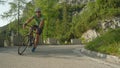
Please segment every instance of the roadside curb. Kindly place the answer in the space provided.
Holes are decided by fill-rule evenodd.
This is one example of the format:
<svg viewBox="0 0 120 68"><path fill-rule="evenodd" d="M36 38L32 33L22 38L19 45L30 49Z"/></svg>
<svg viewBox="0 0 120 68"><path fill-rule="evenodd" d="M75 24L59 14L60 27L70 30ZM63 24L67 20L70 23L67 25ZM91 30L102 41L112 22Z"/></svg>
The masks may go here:
<svg viewBox="0 0 120 68"><path fill-rule="evenodd" d="M108 61L108 62L120 64L120 58L115 56L104 54L92 51L88 50L84 48L80 48L78 49L79 48L76 49L78 53L78 50L81 54L86 55L90 57L101 59L105 60L103 61Z"/></svg>

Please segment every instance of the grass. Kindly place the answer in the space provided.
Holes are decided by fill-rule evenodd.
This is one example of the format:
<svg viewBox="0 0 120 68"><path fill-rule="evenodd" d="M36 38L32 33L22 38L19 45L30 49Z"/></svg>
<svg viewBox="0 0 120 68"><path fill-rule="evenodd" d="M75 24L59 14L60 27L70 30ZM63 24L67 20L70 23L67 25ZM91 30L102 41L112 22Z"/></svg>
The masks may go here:
<svg viewBox="0 0 120 68"><path fill-rule="evenodd" d="M92 41L88 43L87 44L85 47L87 49L94 51L103 53L112 55L119 56L120 58L120 28L112 30L111 30L106 33L105 34L100 36L101 37L98 37Z"/></svg>

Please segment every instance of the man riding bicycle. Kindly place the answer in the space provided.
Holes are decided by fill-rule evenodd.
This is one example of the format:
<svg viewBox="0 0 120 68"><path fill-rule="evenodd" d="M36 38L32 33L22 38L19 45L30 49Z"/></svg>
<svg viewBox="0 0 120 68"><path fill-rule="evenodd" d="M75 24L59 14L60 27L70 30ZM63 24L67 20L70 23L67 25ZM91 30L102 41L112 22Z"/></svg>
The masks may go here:
<svg viewBox="0 0 120 68"><path fill-rule="evenodd" d="M33 16L29 19L23 24L23 28L25 28L28 23L30 23L34 18L36 22L36 25L34 25L30 28L30 32L32 30L34 30L36 31L36 35L34 43L34 48L33 46L32 52L34 52L38 44L40 35L41 35L43 28L44 23L44 19L41 13L41 12L40 8L36 8L35 11L35 15Z"/></svg>

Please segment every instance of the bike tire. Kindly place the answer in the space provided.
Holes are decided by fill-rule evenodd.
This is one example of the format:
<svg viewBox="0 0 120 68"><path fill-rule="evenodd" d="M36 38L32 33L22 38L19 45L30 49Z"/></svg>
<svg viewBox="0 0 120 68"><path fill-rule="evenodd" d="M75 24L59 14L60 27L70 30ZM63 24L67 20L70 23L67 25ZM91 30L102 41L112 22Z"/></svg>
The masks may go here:
<svg viewBox="0 0 120 68"><path fill-rule="evenodd" d="M30 41L29 39L29 35L25 35L27 36L24 36L24 38L20 40L22 41L21 44L22 45L19 45L18 49L18 53L19 55L23 55L23 54L29 45Z"/></svg>

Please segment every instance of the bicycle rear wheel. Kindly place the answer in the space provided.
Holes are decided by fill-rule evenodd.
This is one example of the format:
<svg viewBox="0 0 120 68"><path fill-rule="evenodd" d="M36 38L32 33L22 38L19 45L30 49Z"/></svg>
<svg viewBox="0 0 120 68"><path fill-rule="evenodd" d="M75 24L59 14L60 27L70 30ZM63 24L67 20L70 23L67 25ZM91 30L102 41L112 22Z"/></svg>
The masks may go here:
<svg viewBox="0 0 120 68"><path fill-rule="evenodd" d="M29 45L30 42L29 35L27 35L22 39L20 40L22 41L18 48L18 54L21 55L22 55L30 44Z"/></svg>

